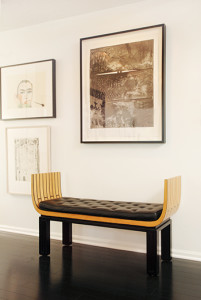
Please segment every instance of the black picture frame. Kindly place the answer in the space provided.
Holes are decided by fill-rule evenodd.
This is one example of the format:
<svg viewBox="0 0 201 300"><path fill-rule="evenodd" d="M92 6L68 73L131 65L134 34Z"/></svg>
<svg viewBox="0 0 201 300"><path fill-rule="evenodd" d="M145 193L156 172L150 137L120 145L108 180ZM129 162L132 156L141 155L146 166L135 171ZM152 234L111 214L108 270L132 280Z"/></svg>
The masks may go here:
<svg viewBox="0 0 201 300"><path fill-rule="evenodd" d="M42 118L56 118L56 60L54 59L45 60L19 64L0 67L0 77L1 105L0 114L1 120L33 119Z"/></svg>
<svg viewBox="0 0 201 300"><path fill-rule="evenodd" d="M88 37L80 39L80 75L81 127L81 143L165 143L165 24L161 24L152 26Z"/></svg>

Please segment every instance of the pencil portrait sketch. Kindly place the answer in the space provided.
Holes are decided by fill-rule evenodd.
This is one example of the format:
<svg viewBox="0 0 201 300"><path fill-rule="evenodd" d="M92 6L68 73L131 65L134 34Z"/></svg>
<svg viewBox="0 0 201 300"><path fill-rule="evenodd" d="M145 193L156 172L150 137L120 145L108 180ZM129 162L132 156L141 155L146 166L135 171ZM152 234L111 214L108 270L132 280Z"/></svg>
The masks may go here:
<svg viewBox="0 0 201 300"><path fill-rule="evenodd" d="M18 107L21 108L25 107L27 108L32 107L32 103L33 89L33 84L28 80L21 80L17 87L17 98L19 102L18 103Z"/></svg>
<svg viewBox="0 0 201 300"><path fill-rule="evenodd" d="M31 81L27 80L21 80L17 87L17 92L18 108L26 108L37 107L37 105L44 107L45 105L46 104L34 101L33 96L33 85Z"/></svg>
<svg viewBox="0 0 201 300"><path fill-rule="evenodd" d="M39 149L39 138L24 138L20 139L17 139L14 141L15 145L15 173L16 181L31 181L31 174L40 172L40 168Z"/></svg>

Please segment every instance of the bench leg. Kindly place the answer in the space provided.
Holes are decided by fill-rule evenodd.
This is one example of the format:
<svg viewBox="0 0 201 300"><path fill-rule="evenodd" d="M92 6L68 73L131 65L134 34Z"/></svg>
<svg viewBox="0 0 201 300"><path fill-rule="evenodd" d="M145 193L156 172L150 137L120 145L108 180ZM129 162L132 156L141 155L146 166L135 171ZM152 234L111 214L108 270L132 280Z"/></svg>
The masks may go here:
<svg viewBox="0 0 201 300"><path fill-rule="evenodd" d="M47 219L42 217L39 217L39 254L42 255L49 255L50 253L50 220Z"/></svg>
<svg viewBox="0 0 201 300"><path fill-rule="evenodd" d="M171 256L171 223L163 229L161 231L161 259L165 261L170 261L172 259Z"/></svg>
<svg viewBox="0 0 201 300"><path fill-rule="evenodd" d="M147 231L147 273L152 276L157 276L157 275L159 271L159 264L158 245L158 231Z"/></svg>
<svg viewBox="0 0 201 300"><path fill-rule="evenodd" d="M65 245L71 245L72 243L72 223L64 222L62 222L62 243Z"/></svg>

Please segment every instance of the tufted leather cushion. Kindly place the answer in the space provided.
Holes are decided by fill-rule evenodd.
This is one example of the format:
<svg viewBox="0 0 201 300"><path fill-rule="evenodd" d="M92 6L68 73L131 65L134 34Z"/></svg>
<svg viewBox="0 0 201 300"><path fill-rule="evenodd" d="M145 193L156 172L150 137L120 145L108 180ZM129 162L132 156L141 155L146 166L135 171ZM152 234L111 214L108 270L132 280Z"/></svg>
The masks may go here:
<svg viewBox="0 0 201 300"><path fill-rule="evenodd" d="M79 214L104 217L125 219L147 221L152 221L157 220L160 216L162 212L163 204L151 203L129 202L115 201L95 200L91 199L69 198L62 198L60 199L50 200L44 201L39 204L39 208L42 210L58 212L66 213Z"/></svg>

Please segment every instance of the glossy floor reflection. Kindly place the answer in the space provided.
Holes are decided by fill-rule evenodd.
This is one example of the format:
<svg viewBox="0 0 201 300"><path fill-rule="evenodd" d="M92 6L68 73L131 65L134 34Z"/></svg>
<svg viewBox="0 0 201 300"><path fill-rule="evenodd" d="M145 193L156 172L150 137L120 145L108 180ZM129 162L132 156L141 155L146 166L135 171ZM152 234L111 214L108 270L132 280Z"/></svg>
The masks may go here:
<svg viewBox="0 0 201 300"><path fill-rule="evenodd" d="M47 257L42 257L38 255L38 238L24 235L0 232L0 300L23 300L27 299L48 300L66 299L71 300L105 300L134 299L141 300L145 299L150 300L154 299L195 300L201 299L201 263L178 259L174 259L172 263L162 263L160 266L160 275L156 278L146 276L146 258L144 254L116 250L79 244L75 244L71 247L62 247L61 241L51 240L51 255Z"/></svg>

